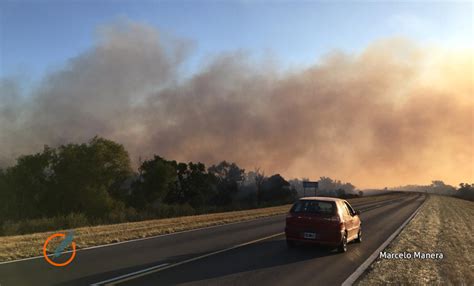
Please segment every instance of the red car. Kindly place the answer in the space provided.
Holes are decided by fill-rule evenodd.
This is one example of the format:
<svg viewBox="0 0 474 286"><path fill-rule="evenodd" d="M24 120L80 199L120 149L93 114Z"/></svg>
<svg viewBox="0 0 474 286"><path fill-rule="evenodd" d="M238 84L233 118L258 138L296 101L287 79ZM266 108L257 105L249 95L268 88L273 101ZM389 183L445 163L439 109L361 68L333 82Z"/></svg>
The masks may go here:
<svg viewBox="0 0 474 286"><path fill-rule="evenodd" d="M288 214L286 220L285 234L288 247L294 247L297 242L313 243L323 245L334 246L338 248L339 252L347 252L347 243L351 241L362 242L362 236L361 221L359 216L360 212L354 210L348 202L342 199L325 197L306 197L301 199L293 205Z"/></svg>

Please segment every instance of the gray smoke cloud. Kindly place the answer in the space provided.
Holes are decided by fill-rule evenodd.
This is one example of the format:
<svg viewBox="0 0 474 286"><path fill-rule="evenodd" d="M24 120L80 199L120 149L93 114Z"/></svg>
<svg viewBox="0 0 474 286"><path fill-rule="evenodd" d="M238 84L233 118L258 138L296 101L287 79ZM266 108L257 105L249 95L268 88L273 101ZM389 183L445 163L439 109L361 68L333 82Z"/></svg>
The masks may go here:
<svg viewBox="0 0 474 286"><path fill-rule="evenodd" d="M83 142L97 135L114 140L125 145L135 163L140 155L144 160L155 153L166 157L183 161L200 161L210 164L224 159L234 161L248 169L259 167L270 173L277 172L286 176L316 178L327 175L350 181L359 186L381 186L428 182L435 178L451 183L474 180L473 64L472 51L452 53L434 47L422 48L405 39L391 39L375 42L358 55L334 51L308 68L286 71L266 61L256 62L242 52L217 55L188 79L180 75L194 43L164 35L153 28L142 24L125 21L101 27L95 47L69 60L62 68L46 75L39 86L26 94L17 80L3 78L0 84L0 166L10 166L18 155L41 151L44 143L52 146L70 142Z"/></svg>

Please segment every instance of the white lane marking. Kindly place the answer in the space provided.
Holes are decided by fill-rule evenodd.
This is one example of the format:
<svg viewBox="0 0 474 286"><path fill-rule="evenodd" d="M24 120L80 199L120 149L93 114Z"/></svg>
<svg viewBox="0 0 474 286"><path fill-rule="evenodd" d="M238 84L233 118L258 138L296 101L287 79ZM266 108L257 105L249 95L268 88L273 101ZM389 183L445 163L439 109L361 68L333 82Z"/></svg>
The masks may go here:
<svg viewBox="0 0 474 286"><path fill-rule="evenodd" d="M148 275L154 273L178 266L183 264L202 259L207 257L238 248L255 243L265 240L273 238L284 234L284 232L279 233L275 234L262 238L261 238L248 242L237 245L224 249L193 258L176 263L170 265L166 267L161 267L158 269L151 269L143 270L124 275L122 276L126 276L124 279L120 280L120 277L112 278L106 281L116 281L105 285L114 285ZM107 282L99 282L92 285L99 285Z"/></svg>
<svg viewBox="0 0 474 286"><path fill-rule="evenodd" d="M78 249L75 251L77 252L90 250L104 247L108 247L128 243L140 241L152 239L173 235L176 235L189 232L204 230L231 225L242 223L251 222L259 220L274 218L277 216L282 216L286 214L276 214L278 215L273 215L249 220L245 220L234 222L217 225L208 226L206 227L198 228L165 234L161 234L144 238L140 238L118 242L94 246ZM8 261L0 262L0 265L13 263L31 260L43 258L42 254L41 256L37 256ZM71 253L73 251L67 251L60 253L63 254ZM352 205L356 208L358 204L356 203ZM366 205L365 204L360 205Z"/></svg>
<svg viewBox="0 0 474 286"><path fill-rule="evenodd" d="M387 247L389 243L393 241L395 238L403 229L414 217L419 211L424 204L426 199L426 195L424 200L420 206L414 211L412 215L411 214L396 231L383 243L359 266L342 284L341 286L349 286L353 284L377 258L380 252Z"/></svg>
<svg viewBox="0 0 474 286"><path fill-rule="evenodd" d="M144 272L150 271L156 269L169 265L169 263L165 263L163 264L162 264L144 269L131 273L130 273L116 277L106 280L89 285L92 286L98 286L107 283L112 282L116 280L126 278L132 275L137 274Z"/></svg>
<svg viewBox="0 0 474 286"><path fill-rule="evenodd" d="M230 247L199 256L189 259L172 264L167 266L152 270L148 271L138 271L133 273L127 274L127 278L119 279L120 277L108 279L114 281L110 284L104 284L107 285L114 285L128 281L134 279L155 273L161 271L175 267L211 256L232 250L252 244L265 240L280 236L284 234L284 232L279 233L268 236L247 242ZM103 282L99 282L98 285Z"/></svg>
<svg viewBox="0 0 474 286"><path fill-rule="evenodd" d="M245 220L234 222L204 227L170 233L157 235L148 237L140 238L129 240L107 244L100 245L77 249L76 252L89 250L106 247L114 246L122 244L140 241L158 238L174 235L178 235L181 234L195 231L204 230L232 225L242 223L253 222L259 220L269 219L274 218L278 216L283 216L286 214L282 213L284 214L280 214L263 217L253 219L249 220ZM0 262L0 265L5 264L13 263L36 259L43 258L42 254L41 256L37 256L8 261ZM70 253L73 251L65 251L60 254L65 254ZM52 254L47 255L51 256Z"/></svg>

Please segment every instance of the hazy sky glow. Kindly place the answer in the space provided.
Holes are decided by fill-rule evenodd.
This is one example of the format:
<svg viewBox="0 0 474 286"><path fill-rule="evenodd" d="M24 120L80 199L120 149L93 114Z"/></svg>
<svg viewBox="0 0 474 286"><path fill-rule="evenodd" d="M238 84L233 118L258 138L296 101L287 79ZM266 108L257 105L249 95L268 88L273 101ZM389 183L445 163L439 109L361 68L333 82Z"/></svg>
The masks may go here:
<svg viewBox="0 0 474 286"><path fill-rule="evenodd" d="M40 77L47 71L63 65L65 61L93 45L97 27L123 17L148 24L170 35L192 40L195 45L187 66L187 71L194 71L205 58L224 51L246 50L258 57L268 53L286 66L308 65L330 50L337 49L349 52L360 51L372 42L381 38L404 36L422 43L439 44L450 47L473 47L473 2L434 2L420 1L416 3L400 2L377 3L371 2L310 2L286 1L282 2L240 1L96 1L44 1L1 1L0 6L0 49L1 53L0 76L15 74Z"/></svg>
<svg viewBox="0 0 474 286"><path fill-rule="evenodd" d="M0 167L11 165L17 156L41 150L44 144L54 145L70 142L82 142L98 135L120 142L128 149L134 162L141 156L148 159L153 153L183 161L200 161L211 164L224 159L234 161L249 170L259 167L269 173L280 173L288 177L310 177L329 176L352 182L359 187L382 187L413 183L426 184L435 178L454 184L474 181L473 3L420 3L326 2L152 2L58 2L36 1L32 2L1 2L0 7Z"/></svg>

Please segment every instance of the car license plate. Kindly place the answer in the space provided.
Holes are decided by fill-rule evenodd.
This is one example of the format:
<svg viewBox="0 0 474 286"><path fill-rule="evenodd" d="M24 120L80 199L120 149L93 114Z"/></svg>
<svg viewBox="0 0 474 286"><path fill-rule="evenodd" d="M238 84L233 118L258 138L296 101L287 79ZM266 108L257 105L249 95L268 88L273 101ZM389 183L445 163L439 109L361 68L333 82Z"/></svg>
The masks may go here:
<svg viewBox="0 0 474 286"><path fill-rule="evenodd" d="M307 239L316 239L316 233L310 232L305 232L304 234L304 238Z"/></svg>

